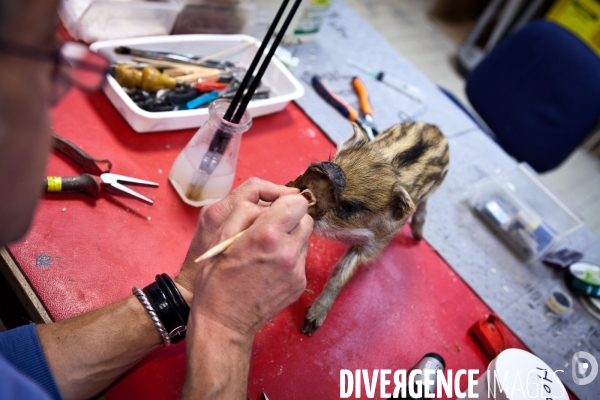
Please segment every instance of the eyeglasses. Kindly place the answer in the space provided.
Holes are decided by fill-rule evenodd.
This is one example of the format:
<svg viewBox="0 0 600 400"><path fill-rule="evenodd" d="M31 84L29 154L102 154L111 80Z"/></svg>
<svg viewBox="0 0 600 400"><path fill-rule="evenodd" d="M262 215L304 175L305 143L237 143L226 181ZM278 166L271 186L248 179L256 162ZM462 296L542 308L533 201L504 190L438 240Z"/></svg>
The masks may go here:
<svg viewBox="0 0 600 400"><path fill-rule="evenodd" d="M0 53L12 54L21 57L53 62L55 66L54 73L53 103L59 100L71 85L79 88L87 92L93 92L100 89L110 69L110 61L103 56L89 50L88 46L81 43L70 41L63 42L56 51L51 51L0 40Z"/></svg>

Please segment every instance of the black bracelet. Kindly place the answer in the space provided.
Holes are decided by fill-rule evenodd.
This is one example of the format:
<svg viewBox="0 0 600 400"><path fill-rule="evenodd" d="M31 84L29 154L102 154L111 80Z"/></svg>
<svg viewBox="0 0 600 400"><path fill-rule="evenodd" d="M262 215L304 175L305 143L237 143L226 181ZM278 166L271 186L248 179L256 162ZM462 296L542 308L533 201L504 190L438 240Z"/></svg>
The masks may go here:
<svg viewBox="0 0 600 400"><path fill-rule="evenodd" d="M170 338L172 344L176 344L185 338L186 324L180 316L159 285L158 282L154 282L143 289L143 290L161 322L164 326Z"/></svg>
<svg viewBox="0 0 600 400"><path fill-rule="evenodd" d="M177 288L173 280L165 273L156 275L156 281L165 294L168 300L173 304L175 309L185 324L187 325L190 311L190 307L189 306Z"/></svg>

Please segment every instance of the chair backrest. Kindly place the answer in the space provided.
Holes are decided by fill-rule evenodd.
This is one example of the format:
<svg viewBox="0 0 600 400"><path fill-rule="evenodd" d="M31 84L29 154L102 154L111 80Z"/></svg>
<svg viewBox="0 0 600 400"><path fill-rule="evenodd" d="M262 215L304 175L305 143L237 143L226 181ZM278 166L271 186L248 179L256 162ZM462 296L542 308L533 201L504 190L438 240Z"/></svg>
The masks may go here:
<svg viewBox="0 0 600 400"><path fill-rule="evenodd" d="M467 96L473 107L497 136L498 143L510 154L520 161L526 161L540 173L555 168L571 153L596 124L600 115L600 57L574 35L563 28L549 21L537 20L529 24L497 45L490 53L468 76L466 87Z"/></svg>

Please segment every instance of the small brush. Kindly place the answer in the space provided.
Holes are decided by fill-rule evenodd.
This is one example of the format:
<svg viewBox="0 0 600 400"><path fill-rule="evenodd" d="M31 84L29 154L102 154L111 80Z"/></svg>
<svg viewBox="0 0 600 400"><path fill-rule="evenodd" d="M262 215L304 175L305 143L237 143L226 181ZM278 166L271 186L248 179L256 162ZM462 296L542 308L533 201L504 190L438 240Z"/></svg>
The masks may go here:
<svg viewBox="0 0 600 400"><path fill-rule="evenodd" d="M223 252L229 247L247 231L247 228L237 234L222 242L213 247L207 251L195 260L195 264L196 263L206 260L215 256ZM309 203L309 207L315 205L317 200L316 198L310 189L306 189L299 193L306 198Z"/></svg>

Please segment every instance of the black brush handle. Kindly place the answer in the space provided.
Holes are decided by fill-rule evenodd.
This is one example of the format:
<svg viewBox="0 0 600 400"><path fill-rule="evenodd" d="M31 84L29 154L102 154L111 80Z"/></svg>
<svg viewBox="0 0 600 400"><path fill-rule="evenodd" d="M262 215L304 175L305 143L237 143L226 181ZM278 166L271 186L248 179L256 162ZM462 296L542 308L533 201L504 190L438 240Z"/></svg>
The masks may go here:
<svg viewBox="0 0 600 400"><path fill-rule="evenodd" d="M262 56L267 45L287 6L290 0L284 0L280 7L265 36L240 85L223 118L228 121L230 121L237 106L243 94L246 87L247 87L256 67Z"/></svg>
<svg viewBox="0 0 600 400"><path fill-rule="evenodd" d="M229 142L231 141L232 135L221 130L218 130L213 137L209 146L208 151L209 152L220 154L224 154Z"/></svg>
<svg viewBox="0 0 600 400"><path fill-rule="evenodd" d="M295 0L295 1L288 15L285 20L283 25L272 44L269 51L246 93L231 122L235 123L239 123L246 109L248 104L252 98L256 89L260 83L263 75L270 63L273 56L288 28L296 12L302 1L303 0ZM239 88L243 91L242 86Z"/></svg>

